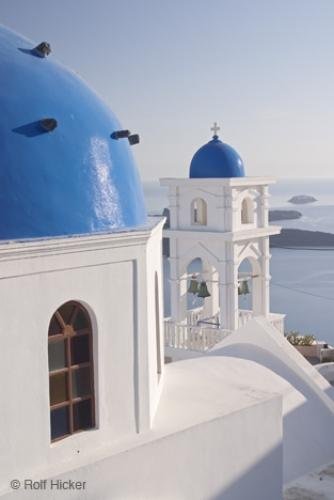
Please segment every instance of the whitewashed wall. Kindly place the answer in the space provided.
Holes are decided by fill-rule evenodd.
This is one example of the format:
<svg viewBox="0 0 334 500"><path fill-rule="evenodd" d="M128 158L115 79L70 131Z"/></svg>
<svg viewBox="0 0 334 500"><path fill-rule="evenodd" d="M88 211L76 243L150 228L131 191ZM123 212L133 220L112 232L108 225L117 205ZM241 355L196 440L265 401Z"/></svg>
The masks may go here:
<svg viewBox="0 0 334 500"><path fill-rule="evenodd" d="M153 268L161 285L161 248L159 244L149 244L151 237L155 242L161 240L162 221L152 230L95 236L10 243L0 245L0 301L1 305L0 326L1 343L0 360L0 404L0 489L8 484L8 480L30 470L37 470L42 466L69 461L78 454L88 454L106 442L113 443L149 429L159 394L155 350L155 325L150 318L155 316L154 299ZM50 445L49 381L48 376L48 326L53 313L66 301L77 300L89 310L93 325L95 385L97 417L97 428L76 434ZM152 261L152 271L148 269L148 261ZM163 332L161 327L161 345ZM160 317L162 312L160 301Z"/></svg>
<svg viewBox="0 0 334 500"><path fill-rule="evenodd" d="M283 460L284 482L287 483L301 476L334 459L334 403L330 396L332 395L332 387L308 361L281 335L263 318L256 318L214 347L211 352L213 356L217 355L237 357L253 361L268 368L289 384L289 387L281 387L279 381L275 381L270 373L266 378L266 387L268 391L274 390L283 395Z"/></svg>
<svg viewBox="0 0 334 500"><path fill-rule="evenodd" d="M47 469L35 471L34 478L70 479L87 483L86 489L81 491L41 491L35 497L50 500L63 499L104 500L219 500L282 500L282 416L281 397L264 389L267 370L253 363L238 359L222 358L218 356L169 364L165 369L165 381L153 430L135 437L113 449L106 446L96 453L90 453L72 460L71 466L58 467L58 472L49 475ZM25 500L29 494L22 489L10 495L4 494L2 500ZM18 479L23 480L28 476L17 475Z"/></svg>
<svg viewBox="0 0 334 500"><path fill-rule="evenodd" d="M160 224L152 233L146 247L147 298L146 310L147 312L147 334L145 337L147 341L148 362L149 366L148 395L150 402L149 411L150 409L149 420L152 423L160 395L163 382L164 352L164 334L163 311L163 291L162 284L163 280L162 271L162 228ZM141 286L141 282L139 282L139 287Z"/></svg>
<svg viewBox="0 0 334 500"><path fill-rule="evenodd" d="M169 187L169 206L171 217L170 229L190 229L200 231L218 231L223 232L245 230L259 227L262 228L268 225L268 185L275 181L271 178L258 177L260 178L244 177L245 178L199 179L160 179L161 185ZM192 201L197 198L203 199L207 205L207 225L192 224L191 209ZM253 222L248 224L242 224L241 219L242 202L246 198L251 199L253 207Z"/></svg>

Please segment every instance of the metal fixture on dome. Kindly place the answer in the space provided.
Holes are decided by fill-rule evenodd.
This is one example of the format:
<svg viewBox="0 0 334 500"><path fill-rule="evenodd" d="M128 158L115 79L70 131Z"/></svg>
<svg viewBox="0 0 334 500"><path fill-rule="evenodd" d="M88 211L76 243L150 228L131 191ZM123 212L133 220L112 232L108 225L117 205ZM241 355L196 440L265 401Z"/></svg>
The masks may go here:
<svg viewBox="0 0 334 500"><path fill-rule="evenodd" d="M49 132L53 131L57 126L58 124L56 119L52 118L45 118L41 120L40 119L40 124L44 131Z"/></svg>
<svg viewBox="0 0 334 500"><path fill-rule="evenodd" d="M114 131L111 135L111 138L116 140L124 138L127 138L131 146L139 143L140 141L139 135L137 134L130 134L132 133L128 130L116 130L118 131Z"/></svg>
<svg viewBox="0 0 334 500"><path fill-rule="evenodd" d="M197 294L199 291L199 283L197 280L195 275L193 275L190 281L188 290L187 291L188 293Z"/></svg>
<svg viewBox="0 0 334 500"><path fill-rule="evenodd" d="M199 286L199 290L197 294L198 297L201 298L206 298L210 296L211 296L207 288L207 285L205 281L201 281L200 285Z"/></svg>
<svg viewBox="0 0 334 500"><path fill-rule="evenodd" d="M34 53L40 57L44 57L48 56L51 52L51 47L49 43L44 41L43 41L33 49Z"/></svg>
<svg viewBox="0 0 334 500"><path fill-rule="evenodd" d="M128 137L128 138L130 145L134 145L139 143L140 142L140 138L138 134L133 134Z"/></svg>
<svg viewBox="0 0 334 500"><path fill-rule="evenodd" d="M130 131L128 130L116 130L118 131L114 131L111 135L111 138L117 140L123 138L128 138L130 135Z"/></svg>

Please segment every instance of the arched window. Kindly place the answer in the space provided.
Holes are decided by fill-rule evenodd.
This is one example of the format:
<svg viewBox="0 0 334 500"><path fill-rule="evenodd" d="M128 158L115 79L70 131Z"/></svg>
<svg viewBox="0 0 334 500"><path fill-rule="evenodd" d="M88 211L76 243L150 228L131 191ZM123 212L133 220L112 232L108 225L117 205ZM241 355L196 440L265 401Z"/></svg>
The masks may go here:
<svg viewBox="0 0 334 500"><path fill-rule="evenodd" d="M192 224L202 225L206 225L207 223L207 205L205 201L201 198L197 198L192 201L191 210L191 214Z"/></svg>
<svg viewBox="0 0 334 500"><path fill-rule="evenodd" d="M72 434L95 426L93 367L92 338L92 328L88 313L82 305L74 301L70 301L61 306L53 315L49 325L48 338L49 382L50 406L51 436L52 442Z"/></svg>
<svg viewBox="0 0 334 500"><path fill-rule="evenodd" d="M254 222L254 204L252 199L248 197L247 197L243 199L241 207L241 223L244 224L250 224Z"/></svg>

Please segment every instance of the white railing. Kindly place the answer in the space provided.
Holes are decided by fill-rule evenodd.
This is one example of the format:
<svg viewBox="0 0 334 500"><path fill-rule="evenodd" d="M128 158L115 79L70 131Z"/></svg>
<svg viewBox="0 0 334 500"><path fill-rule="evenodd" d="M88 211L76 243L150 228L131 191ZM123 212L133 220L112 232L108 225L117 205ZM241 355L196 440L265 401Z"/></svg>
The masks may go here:
<svg viewBox="0 0 334 500"><path fill-rule="evenodd" d="M218 311L215 315L208 317L204 317L204 308L202 307L197 307L199 308L192 309L187 311L186 322L189 325L197 326L201 326L205 327L205 324L213 325L213 327L218 328L219 326L219 313Z"/></svg>
<svg viewBox="0 0 334 500"><path fill-rule="evenodd" d="M269 313L268 319L272 326L274 327L283 334L284 334L284 321L285 315L283 314L273 313ZM239 310L239 325L237 326L241 327L245 325L254 316L253 311L249 310Z"/></svg>
<svg viewBox="0 0 334 500"><path fill-rule="evenodd" d="M190 325L188 324L176 324L169 319L164 321L165 333L165 346L181 349L186 349L198 351L206 351L222 340L231 333L231 331L214 328Z"/></svg>
<svg viewBox="0 0 334 500"><path fill-rule="evenodd" d="M186 349L198 351L205 351L212 348L216 344L232 333L232 331L212 326L208 326L203 323L197 324L201 319L202 307L188 311L187 317L187 323L175 323L170 317L164 319L164 325L165 345L169 347L181 349ZM268 318L271 324L280 332L284 335L284 321L285 315L273 313L270 313ZM249 320L253 318L253 311L249 310L239 310L239 327L245 325Z"/></svg>
<svg viewBox="0 0 334 500"><path fill-rule="evenodd" d="M284 335L284 324L285 314L271 313L269 315L269 320L273 327L275 327L278 331Z"/></svg>
<svg viewBox="0 0 334 500"><path fill-rule="evenodd" d="M203 311L203 307L196 307L198 308L188 310L187 313L187 324L192 325L196 325L199 320L201 319Z"/></svg>
<svg viewBox="0 0 334 500"><path fill-rule="evenodd" d="M188 325L201 326L197 323L202 320L210 321L212 324L216 321L219 322L219 311L215 316L208 318L203 318L203 307L199 307L187 311L186 322ZM269 313L268 319L271 324L278 330L284 335L284 321L285 315L276 313ZM238 325L239 328L243 326L250 320L255 316L252 310L239 309L239 313L238 318L239 318Z"/></svg>
<svg viewBox="0 0 334 500"><path fill-rule="evenodd" d="M238 324L239 328L243 326L250 320L253 318L253 311L249 310L240 310L239 308L239 319Z"/></svg>

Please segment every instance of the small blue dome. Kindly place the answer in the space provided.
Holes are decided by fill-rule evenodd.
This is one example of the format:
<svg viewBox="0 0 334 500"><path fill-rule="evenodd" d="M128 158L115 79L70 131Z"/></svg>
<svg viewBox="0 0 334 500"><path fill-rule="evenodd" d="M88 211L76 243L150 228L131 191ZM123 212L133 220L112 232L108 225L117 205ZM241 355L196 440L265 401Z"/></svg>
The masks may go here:
<svg viewBox="0 0 334 500"><path fill-rule="evenodd" d="M0 26L0 212L0 239L14 239L58 236L120 230L144 225L146 221L146 212L140 179L127 138L115 139L111 138L112 133L122 128L114 114L92 90L77 76L49 57L39 57L30 41L5 28Z"/></svg>
<svg viewBox="0 0 334 500"><path fill-rule="evenodd" d="M217 135L213 135L213 139L199 149L195 154L192 159L190 167L190 178L222 178L241 177L245 176L244 167L242 160L236 151L230 146L220 140Z"/></svg>

